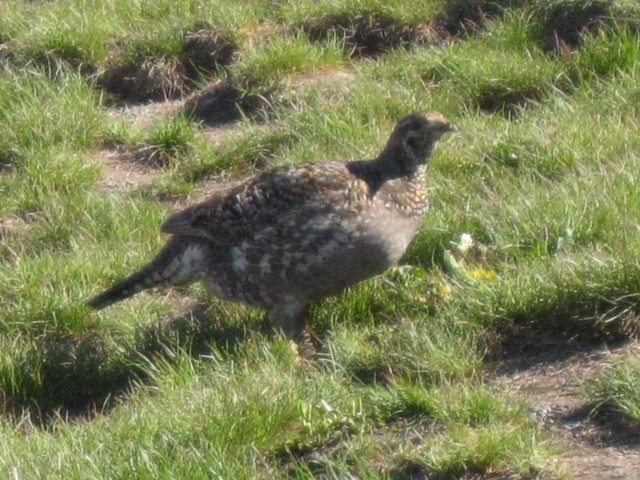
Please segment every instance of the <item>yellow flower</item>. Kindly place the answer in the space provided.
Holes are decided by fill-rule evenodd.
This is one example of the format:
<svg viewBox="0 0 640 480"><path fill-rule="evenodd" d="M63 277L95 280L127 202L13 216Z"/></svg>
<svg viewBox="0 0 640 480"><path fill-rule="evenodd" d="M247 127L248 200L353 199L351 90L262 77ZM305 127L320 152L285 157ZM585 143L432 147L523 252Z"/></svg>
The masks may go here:
<svg viewBox="0 0 640 480"><path fill-rule="evenodd" d="M492 281L496 280L498 276L496 272L492 270L489 270L481 268L476 268L468 272L469 276L477 280L481 280Z"/></svg>

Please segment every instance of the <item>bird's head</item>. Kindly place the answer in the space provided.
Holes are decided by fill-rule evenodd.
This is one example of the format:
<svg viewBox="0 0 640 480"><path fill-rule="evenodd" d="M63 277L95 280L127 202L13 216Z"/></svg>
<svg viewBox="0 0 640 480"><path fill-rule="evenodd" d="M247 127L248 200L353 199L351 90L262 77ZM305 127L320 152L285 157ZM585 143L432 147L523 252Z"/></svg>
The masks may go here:
<svg viewBox="0 0 640 480"><path fill-rule="evenodd" d="M411 114L401 119L396 125L385 150L388 154L392 154L397 162L401 163L404 168L413 169L420 165L425 164L438 140L446 133L458 130L443 115L437 112Z"/></svg>

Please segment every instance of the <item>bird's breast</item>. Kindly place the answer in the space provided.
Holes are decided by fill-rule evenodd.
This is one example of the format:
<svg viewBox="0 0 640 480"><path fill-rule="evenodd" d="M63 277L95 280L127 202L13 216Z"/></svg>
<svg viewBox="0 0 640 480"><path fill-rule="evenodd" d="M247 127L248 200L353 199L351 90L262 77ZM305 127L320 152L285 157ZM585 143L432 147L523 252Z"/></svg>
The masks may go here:
<svg viewBox="0 0 640 480"><path fill-rule="evenodd" d="M363 235L368 243L379 246L379 253L385 255L388 261L389 266L396 264L405 252L415 235L421 223L421 217L399 214L397 210L385 208L371 213L370 217L364 219L364 233Z"/></svg>

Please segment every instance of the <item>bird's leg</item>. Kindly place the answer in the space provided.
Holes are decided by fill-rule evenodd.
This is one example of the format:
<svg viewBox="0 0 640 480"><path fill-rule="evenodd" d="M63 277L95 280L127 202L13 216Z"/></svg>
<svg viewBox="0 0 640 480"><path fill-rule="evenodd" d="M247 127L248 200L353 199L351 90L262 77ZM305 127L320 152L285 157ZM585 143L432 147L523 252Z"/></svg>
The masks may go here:
<svg viewBox="0 0 640 480"><path fill-rule="evenodd" d="M273 327L276 332L280 332L287 337L298 342L303 339L308 311L307 307L296 303L288 303L271 310L269 314Z"/></svg>
<svg viewBox="0 0 640 480"><path fill-rule="evenodd" d="M312 357L315 353L315 349L309 333L306 326L309 310L308 305L293 304L286 304L270 311L269 315L275 331L279 332L296 343L298 353L304 357Z"/></svg>

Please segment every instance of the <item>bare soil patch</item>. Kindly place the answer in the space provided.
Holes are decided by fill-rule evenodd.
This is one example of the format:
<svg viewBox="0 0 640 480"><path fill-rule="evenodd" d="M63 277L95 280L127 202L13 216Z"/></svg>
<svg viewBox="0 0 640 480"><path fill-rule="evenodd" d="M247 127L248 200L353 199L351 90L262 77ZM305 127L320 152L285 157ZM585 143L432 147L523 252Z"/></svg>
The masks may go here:
<svg viewBox="0 0 640 480"><path fill-rule="evenodd" d="M298 76L293 83L293 88L296 90L308 91L320 87L327 87L331 89L333 96L347 90L349 85L356 79L355 73L347 69L333 69L331 70L323 70L322 72Z"/></svg>
<svg viewBox="0 0 640 480"><path fill-rule="evenodd" d="M207 127L203 128L201 133L207 140L211 144L215 146L219 146L230 140L237 138L241 135L242 131L238 127L240 126L236 123L227 124L213 127ZM263 125L258 125L254 128L258 130L266 129L267 127Z"/></svg>
<svg viewBox="0 0 640 480"><path fill-rule="evenodd" d="M144 104L133 105L125 104L120 105L110 111L110 117L114 120L124 120L133 124L138 129L144 129L150 127L153 123L159 119L175 116L180 110L182 103L178 100L167 100L158 102L151 102Z"/></svg>
<svg viewBox="0 0 640 480"><path fill-rule="evenodd" d="M137 188L137 187L150 185L154 182L155 176L152 170L137 162L131 153L123 149L115 149L103 150L98 153L94 160L103 166L103 175L99 183L99 187L106 191L113 191Z"/></svg>
<svg viewBox="0 0 640 480"><path fill-rule="evenodd" d="M640 347L636 341L620 342L610 345L589 343L572 338L546 337L539 338L538 352L529 351L526 355L506 356L492 364L497 374L488 381L513 389L529 403L532 418L538 422L560 449L560 453L555 462L559 470L568 474L570 478L589 480L604 479L640 479L640 425L605 407L593 405L585 395L585 385L614 359Z"/></svg>
<svg viewBox="0 0 640 480"><path fill-rule="evenodd" d="M139 149L126 145L113 144L100 151L94 156L93 161L103 167L103 174L98 186L105 191L116 191L147 186L152 184L158 176L158 168L163 164L152 157L152 150ZM156 102L137 105L122 105L113 109L109 114L114 121L122 120L134 125L134 128L143 130L152 126L158 119L171 117L177 114L182 104L179 100Z"/></svg>

